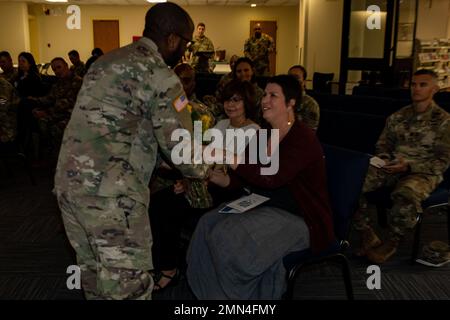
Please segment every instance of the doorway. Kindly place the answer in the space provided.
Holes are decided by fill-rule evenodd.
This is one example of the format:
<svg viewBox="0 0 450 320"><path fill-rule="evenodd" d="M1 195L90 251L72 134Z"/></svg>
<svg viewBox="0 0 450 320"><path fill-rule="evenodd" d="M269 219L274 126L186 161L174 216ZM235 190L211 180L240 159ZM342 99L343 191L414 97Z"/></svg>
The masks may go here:
<svg viewBox="0 0 450 320"><path fill-rule="evenodd" d="M100 48L105 53L112 50L120 47L119 30L119 20L93 20L94 45L95 48Z"/></svg>
<svg viewBox="0 0 450 320"><path fill-rule="evenodd" d="M274 41L275 46L275 50L269 54L269 72L271 76L275 75L276 73L276 61L277 35L277 22L275 21L265 21L257 20L253 21L254 20L250 21L250 37L254 36L253 35L254 26L257 24L260 24L263 33L264 33L270 36Z"/></svg>

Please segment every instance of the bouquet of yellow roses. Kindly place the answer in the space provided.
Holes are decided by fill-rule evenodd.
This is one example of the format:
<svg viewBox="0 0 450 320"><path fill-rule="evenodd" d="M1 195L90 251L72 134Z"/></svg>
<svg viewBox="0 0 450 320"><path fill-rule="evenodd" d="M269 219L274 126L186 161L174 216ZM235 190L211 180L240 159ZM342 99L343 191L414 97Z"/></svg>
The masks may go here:
<svg viewBox="0 0 450 320"><path fill-rule="evenodd" d="M185 184L186 188L185 192L186 198L190 204L194 208L210 208L213 204L213 200L208 190L206 181L202 179L186 179ZM202 135L210 128L214 126L215 122L214 117L205 105L194 101L190 101L187 107L191 114L192 121L202 121ZM204 144L207 144L208 142L203 141Z"/></svg>

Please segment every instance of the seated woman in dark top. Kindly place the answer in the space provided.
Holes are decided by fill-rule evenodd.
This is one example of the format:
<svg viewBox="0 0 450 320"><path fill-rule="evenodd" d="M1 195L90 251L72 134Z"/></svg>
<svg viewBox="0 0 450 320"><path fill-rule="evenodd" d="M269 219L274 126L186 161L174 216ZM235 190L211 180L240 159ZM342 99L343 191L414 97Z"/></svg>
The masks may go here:
<svg viewBox="0 0 450 320"><path fill-rule="evenodd" d="M18 92L20 98L34 97L38 97L44 95L42 82L36 65L35 60L32 54L28 52L21 52L18 57L19 65L18 78L15 85Z"/></svg>
<svg viewBox="0 0 450 320"><path fill-rule="evenodd" d="M179 264L178 258L179 254L178 250L182 225L188 223L192 232L199 217L224 201L230 200L241 194L240 190L224 193L222 189L212 184L206 191L207 195L203 192L204 188L198 190L199 192L188 192L188 197L184 192L184 187L180 180L173 186L151 194L149 211L153 237L152 255L155 269L160 271L155 277L155 291L165 287L170 283L173 277L177 275ZM253 120L256 109L254 98L255 94L253 87L250 83L243 83L236 81L231 81L225 86L223 94L223 102L227 118L216 124L215 128L221 131L224 137L224 145L230 152L237 153L244 151L246 141L232 141L231 145L226 145L226 131L239 129L246 131L251 129L256 130L260 128ZM210 197L212 201L205 201L204 197ZM198 207L196 203L206 204ZM166 171L168 179L171 174ZM181 174L179 177L174 179L181 179Z"/></svg>
<svg viewBox="0 0 450 320"><path fill-rule="evenodd" d="M269 201L244 213L225 214L219 213L220 207L202 216L198 223L190 244L187 259L187 278L192 290L198 299L280 299L285 290L286 273L282 258L291 252L309 248L316 253L329 248L335 241L332 222L332 217L327 190L325 164L321 146L314 132L304 124L296 119L294 111L301 98L296 79L290 76L283 75L271 78L267 84L262 102L263 117L279 134L278 146L272 149L272 145L269 141L265 148L272 162L276 161L278 147L278 171L272 175L261 175L260 171L264 166L260 164L233 164L229 175L219 171L210 172L210 181L228 190L239 188L246 185L251 191L270 197ZM251 148L247 147L247 159Z"/></svg>
<svg viewBox="0 0 450 320"><path fill-rule="evenodd" d="M32 110L37 107L29 97L38 97L42 96L46 93L33 56L30 52L21 52L18 57L19 65L18 77L15 85L20 101L18 108L17 121L17 140L26 153L30 154L34 153L30 149L32 146L30 142L30 136L32 131L38 131L38 126L36 121L32 114Z"/></svg>

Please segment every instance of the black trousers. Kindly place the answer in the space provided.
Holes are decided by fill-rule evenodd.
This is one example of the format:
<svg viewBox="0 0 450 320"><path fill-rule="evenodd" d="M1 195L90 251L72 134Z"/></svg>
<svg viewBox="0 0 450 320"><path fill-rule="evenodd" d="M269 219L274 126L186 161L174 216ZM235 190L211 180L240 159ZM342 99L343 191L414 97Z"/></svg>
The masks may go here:
<svg viewBox="0 0 450 320"><path fill-rule="evenodd" d="M236 199L243 193L239 190L232 192L226 192L221 188L212 186L209 189L213 199L214 207L202 209L191 208L184 194L175 194L172 187L166 188L151 195L149 210L149 214L153 240L152 253L154 268L157 270L169 270L180 267L184 264L185 258L185 253L181 248L181 233L184 232L190 237L195 229L198 221L202 215L224 202Z"/></svg>

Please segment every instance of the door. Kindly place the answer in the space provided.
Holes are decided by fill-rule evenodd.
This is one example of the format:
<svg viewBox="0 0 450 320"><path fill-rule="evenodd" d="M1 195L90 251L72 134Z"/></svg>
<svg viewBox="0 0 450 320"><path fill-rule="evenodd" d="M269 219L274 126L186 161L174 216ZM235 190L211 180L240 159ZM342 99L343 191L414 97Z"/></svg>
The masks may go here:
<svg viewBox="0 0 450 320"><path fill-rule="evenodd" d="M94 47L102 49L104 53L120 47L119 34L119 20L93 20L94 42Z"/></svg>
<svg viewBox="0 0 450 320"><path fill-rule="evenodd" d="M254 35L253 29L254 31L254 26L259 23L261 27L262 31L262 33L264 33L270 36L274 40L275 46L275 50L269 54L269 67L270 71L269 72L272 76L276 74L276 50L277 46L276 43L277 36L276 38L277 32L277 22L275 21L250 21L250 37Z"/></svg>
<svg viewBox="0 0 450 320"><path fill-rule="evenodd" d="M394 10L395 8L394 1L378 0L344 0L344 10L341 53L340 84L340 94L345 93L347 82L355 84L364 78L364 74L371 74L375 83L386 83L393 78L390 73L393 60L393 38ZM380 11L377 16L380 21L380 26L369 28L367 22L371 20L371 15L366 10L374 4Z"/></svg>

